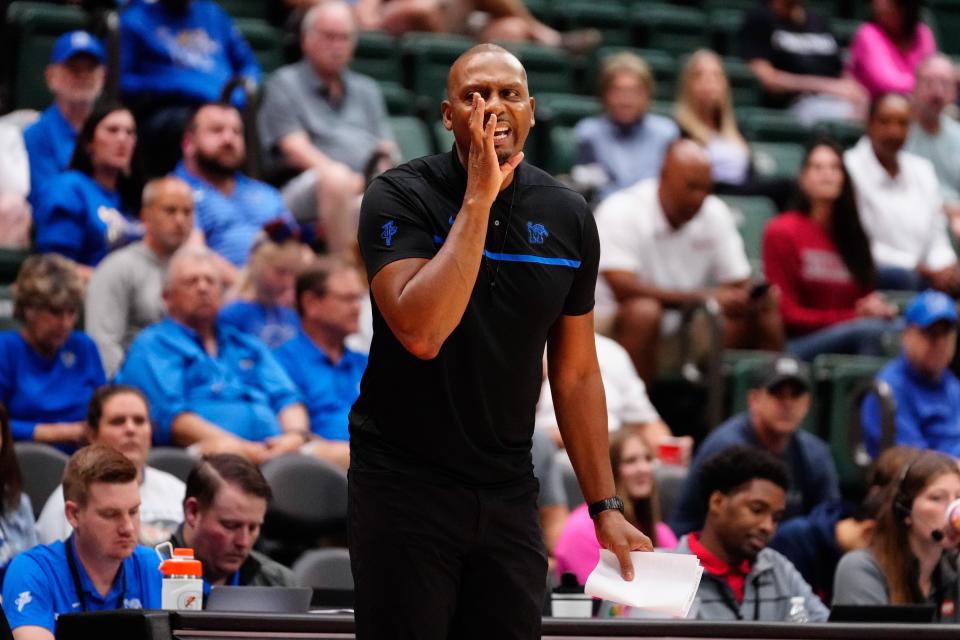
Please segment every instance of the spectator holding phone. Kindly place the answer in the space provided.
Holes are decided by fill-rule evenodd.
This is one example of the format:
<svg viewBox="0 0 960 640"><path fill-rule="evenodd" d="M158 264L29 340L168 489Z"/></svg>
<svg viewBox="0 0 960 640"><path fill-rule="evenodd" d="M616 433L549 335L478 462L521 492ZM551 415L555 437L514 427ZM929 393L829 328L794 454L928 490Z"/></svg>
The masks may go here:
<svg viewBox="0 0 960 640"><path fill-rule="evenodd" d="M867 238L861 225L850 179L844 166L840 149L831 142L819 142L807 151L799 177L799 195L797 208L772 219L766 228L763 241L764 274L781 290L780 308L788 336L787 348L793 355L808 361L822 353L882 355L885 335L897 331L891 320L896 315L896 307L874 290L876 271Z"/></svg>

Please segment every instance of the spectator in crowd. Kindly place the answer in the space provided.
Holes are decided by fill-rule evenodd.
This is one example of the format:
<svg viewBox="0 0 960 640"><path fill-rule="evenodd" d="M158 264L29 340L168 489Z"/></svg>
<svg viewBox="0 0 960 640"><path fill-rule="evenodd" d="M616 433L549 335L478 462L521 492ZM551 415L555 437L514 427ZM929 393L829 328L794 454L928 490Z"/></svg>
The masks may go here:
<svg viewBox="0 0 960 640"><path fill-rule="evenodd" d="M705 148L710 158L715 193L746 195L761 195L772 198L778 206L783 206L793 191L793 180L761 179L754 174L750 150L737 126L729 83L720 57L711 50L701 49L690 55L681 72L674 111L676 121L684 135L696 141Z"/></svg>
<svg viewBox="0 0 960 640"><path fill-rule="evenodd" d="M139 389L123 385L105 385L96 391L90 401L86 424L86 438L90 443L106 445L122 453L136 468L141 502L139 512L140 523L139 542L151 547L167 540L183 520L182 501L185 487L183 482L171 474L147 465L147 457L151 443L151 429L147 400ZM37 520L37 532L41 543L46 544L67 539L73 530L64 513L64 493L61 485L50 495Z"/></svg>
<svg viewBox="0 0 960 640"><path fill-rule="evenodd" d="M955 355L957 339L957 313L955 301L943 293L928 290L918 295L907 308L905 315L906 326L902 335L902 350L900 356L886 365L877 375L877 379L889 383L895 399L895 443L926 449L935 449L953 456L960 456L960 382L949 367ZM864 442L869 454L875 456L879 453L881 433L881 413L879 403L875 397L869 395L862 408Z"/></svg>
<svg viewBox="0 0 960 640"><path fill-rule="evenodd" d="M81 442L84 434L83 420L89 400L95 389L105 383L105 376L96 346L86 334L73 329L83 301L83 282L72 263L58 255L33 255L22 264L14 288L14 317L20 324L20 329L0 332L0 400L8 409L14 439L73 446Z"/></svg>
<svg viewBox="0 0 960 640"><path fill-rule="evenodd" d="M831 602L834 576L837 565L844 554L855 549L862 549L869 545L883 499L883 491L890 482L898 476L905 462L915 456L918 451L910 447L891 447L875 460L868 479L865 499L856 507L845 501L838 500L821 503L805 516L794 517L779 526L770 546L788 558L823 602Z"/></svg>
<svg viewBox="0 0 960 640"><path fill-rule="evenodd" d="M954 236L960 236L960 165L955 160L960 157L960 124L944 113L945 108L955 103L957 94L955 68L950 58L942 54L936 54L922 62L918 68L913 94L913 120L904 149L928 160L933 164L938 179L941 196Z"/></svg>
<svg viewBox="0 0 960 640"><path fill-rule="evenodd" d="M676 551L696 555L704 569L694 605L694 617L708 620L747 620L779 622L788 620L793 598L802 597L810 622L825 622L829 612L791 562L768 545L784 515L790 475L784 463L768 452L738 444L710 457L696 471L703 518L698 532L689 533L679 541Z"/></svg>
<svg viewBox="0 0 960 640"><path fill-rule="evenodd" d="M28 158L20 129L14 124L0 120L0 248L27 248L30 244L31 209L26 199L30 191L30 172Z"/></svg>
<svg viewBox="0 0 960 640"><path fill-rule="evenodd" d="M612 335L628 350L640 376L649 384L658 369L658 347L666 336L660 362L664 364L679 348L679 310L715 299L723 312L724 345L733 348L757 348L777 350L782 349L782 326L774 292L768 290L751 297L750 266L732 214L724 203L710 194L712 186L709 157L701 146L690 140L681 140L670 145L659 180L643 181L606 199L596 212L601 248L597 315L603 332L612 329Z"/></svg>
<svg viewBox="0 0 960 640"><path fill-rule="evenodd" d="M809 361L821 353L839 353L869 355L884 355L884 337L897 331L891 320L897 314L897 308L875 290L876 272L868 241L861 224L850 178L843 164L842 151L831 142L819 142L806 153L799 177L799 195L797 209L777 216L766 225L763 241L764 273L771 283L777 286L781 294L780 307L788 337L788 350L799 358Z"/></svg>
<svg viewBox="0 0 960 640"><path fill-rule="evenodd" d="M220 313L220 321L244 333L258 338L273 350L296 335L301 323L295 310L295 278L306 265L312 253L295 235L295 230L280 219L267 224L254 243L248 264L241 274L239 285L238 299L226 305Z"/></svg>
<svg viewBox="0 0 960 640"><path fill-rule="evenodd" d="M748 410L731 418L711 432L698 449L669 525L678 535L692 531L701 525L705 512L699 470L711 456L733 445L747 445L775 456L788 467L793 484L787 492L784 515L786 519L806 514L822 502L840 499L838 476L828 446L816 436L799 428L809 411L811 400L811 384L808 365L790 356L782 355L757 370L747 398Z"/></svg>
<svg viewBox="0 0 960 640"><path fill-rule="evenodd" d="M672 531L660 518L654 471L656 462L655 450L639 428L627 426L612 433L610 439L610 453L617 495L623 500L625 516L630 523L649 536L654 547L670 549L676 546L677 540ZM572 512L564 527L556 548L556 568L558 576L568 572L574 573L581 586L598 563L601 546L596 537L594 523L588 512L588 505L582 504Z"/></svg>
<svg viewBox="0 0 960 640"><path fill-rule="evenodd" d="M174 176L167 176L149 181L143 191L143 205L140 216L144 229L144 239L109 254L95 269L89 283L85 303L85 329L96 343L108 377L112 377L118 369L135 336L143 329L167 315L162 296L163 274L170 257L187 241L193 231L194 206L191 188L182 180Z"/></svg>
<svg viewBox="0 0 960 640"><path fill-rule="evenodd" d="M296 579L290 569L254 550L271 496L270 486L257 467L243 458L232 454L207 455L191 470L186 483L186 493L183 501L184 523L171 539L173 546L192 548L203 569L203 588L205 597L213 586L297 586Z"/></svg>
<svg viewBox="0 0 960 640"><path fill-rule="evenodd" d="M68 169L74 152L77 135L92 112L95 102L103 90L106 72L104 49L97 39L85 31L73 31L62 35L55 41L50 60L45 72L46 86L55 99L38 120L24 130L23 139L29 156L30 202L34 209L38 207L42 196L46 193L54 179Z"/></svg>
<svg viewBox="0 0 960 640"><path fill-rule="evenodd" d="M595 334L595 344L603 384L607 410L608 428L611 433L628 427L642 431L644 437L655 450L659 444L666 442L673 443L680 447L679 458L686 464L689 460L694 445L691 437L674 438L671 429L662 419L649 399L645 383L639 376L626 350L615 341L599 334ZM549 379L544 374L544 381L537 407L535 422L536 429L548 434L557 447L563 446L553 402Z"/></svg>
<svg viewBox="0 0 960 640"><path fill-rule="evenodd" d="M354 267L343 264L319 264L302 273L296 280L296 303L302 326L296 336L275 351L277 359L297 386L310 415L310 427L316 438L307 447L317 455L337 461L345 468L349 465L348 430L348 414L359 393L360 382L367 365L367 356L349 349L345 343L346 337L357 332L362 298L367 294L361 276Z"/></svg>
<svg viewBox="0 0 960 640"><path fill-rule="evenodd" d="M292 216L286 208L278 191L270 185L256 180L241 172L246 156L243 125L239 111L229 104L210 103L199 107L188 121L183 139L183 161L177 166L175 174L187 182L194 191L197 225L204 235L207 245L237 269L246 263L255 238L265 223L280 218L294 225Z"/></svg>
<svg viewBox="0 0 960 640"><path fill-rule="evenodd" d="M19 553L35 546L38 542L37 534L34 522L33 509L29 496L23 490L22 475L16 455L8 414L5 407L0 403L0 531L3 535L0 539L0 582L11 560Z"/></svg>
<svg viewBox="0 0 960 640"><path fill-rule="evenodd" d="M854 118L861 116L866 106L867 94L863 87L843 70L840 48L826 18L809 9L803 0L770 0L748 13L741 27L739 36L742 58L747 61L763 88L765 107L786 108L804 124L811 125L818 121Z"/></svg>
<svg viewBox="0 0 960 640"><path fill-rule="evenodd" d="M108 103L96 107L84 124L80 132L69 169L55 178L45 187L34 215L37 250L42 253L59 253L77 263L79 272L87 279L92 273L93 267L111 250L142 236L142 228L135 216L139 210L142 185L135 157L137 137L136 125L130 111L117 103Z"/></svg>
<svg viewBox="0 0 960 640"><path fill-rule="evenodd" d="M145 156L150 158L150 175L159 175L171 170L179 155L175 142L179 139L191 109L197 105L220 100L228 83L236 78L251 86L259 85L261 72L255 56L237 27L219 3L208 0L158 0L154 2L134 2L120 15L120 83L122 96L137 111L147 145Z"/></svg>
<svg viewBox="0 0 960 640"><path fill-rule="evenodd" d="M342 0L319 3L305 15L301 29L302 60L275 71L267 84L258 122L265 156L272 161L275 171L296 175L282 190L284 200L299 221L320 221L331 253L343 253L355 245L359 199L365 187L367 169L382 155L393 157L397 153L382 94L375 80L349 70L356 44L357 28L350 6Z"/></svg>
<svg viewBox="0 0 960 640"><path fill-rule="evenodd" d="M615 191L629 187L638 181L658 177L667 148L680 135L677 126L670 118L647 112L655 93L654 76L648 64L633 53L625 52L609 56L604 60L599 80L599 91L604 110L604 114L584 119L577 124L575 132L578 147L576 165L588 166L597 164L602 170L605 180L597 194L602 199Z"/></svg>
<svg viewBox="0 0 960 640"><path fill-rule="evenodd" d="M18 555L11 563L3 584L3 608L16 640L53 640L57 616L62 614L117 609L158 609L161 605L162 579L155 550L137 545L140 523L138 510L140 502L136 467L124 456L112 448L101 444L82 448L70 458L64 473L65 515L74 531L69 539L35 547Z"/></svg>
<svg viewBox="0 0 960 640"><path fill-rule="evenodd" d="M861 221L871 245L871 250L878 272L877 287L881 289L921 290L926 282L937 289L952 293L960 293L960 269L948 237L946 219L935 171L930 162L903 150L911 120L911 105L907 98L898 94L883 94L871 103L866 133L855 146L844 153L844 163L852 179Z"/></svg>
<svg viewBox="0 0 960 640"><path fill-rule="evenodd" d="M262 342L216 322L221 305L221 284L215 256L207 248L183 247L170 259L163 291L169 317L147 328L136 337L116 381L142 389L150 402L155 443L189 446L202 453L221 451L237 452L259 464L272 456L299 449L309 438L309 419L293 384Z"/></svg>
<svg viewBox="0 0 960 640"><path fill-rule="evenodd" d="M910 93L914 88L916 71L922 61L936 53L937 45L930 27L921 21L922 0L871 0L873 18L859 27L850 44L848 67L854 78L867 89L873 98L888 92Z"/></svg>
<svg viewBox="0 0 960 640"><path fill-rule="evenodd" d="M956 606L960 593L955 553L958 538L952 527L943 528L946 509L950 502L960 498L960 475L956 460L940 452L922 451L907 461L897 479L888 486L869 548L849 552L840 560L835 576L833 605L880 605L934 604L934 621L955 624L960 620L960 613Z"/></svg>

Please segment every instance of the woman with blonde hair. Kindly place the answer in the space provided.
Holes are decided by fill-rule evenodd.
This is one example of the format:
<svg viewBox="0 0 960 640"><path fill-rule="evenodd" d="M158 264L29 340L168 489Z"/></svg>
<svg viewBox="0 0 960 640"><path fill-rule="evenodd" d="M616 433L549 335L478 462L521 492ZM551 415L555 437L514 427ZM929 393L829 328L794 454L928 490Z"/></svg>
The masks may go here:
<svg viewBox="0 0 960 640"><path fill-rule="evenodd" d="M716 192L722 194L751 195L764 195L774 200L780 208L784 207L792 189L791 181L759 179L754 175L749 147L737 125L729 82L720 57L709 49L699 49L690 55L682 70L678 85L674 116L684 136L696 141L706 149L711 161L711 171Z"/></svg>

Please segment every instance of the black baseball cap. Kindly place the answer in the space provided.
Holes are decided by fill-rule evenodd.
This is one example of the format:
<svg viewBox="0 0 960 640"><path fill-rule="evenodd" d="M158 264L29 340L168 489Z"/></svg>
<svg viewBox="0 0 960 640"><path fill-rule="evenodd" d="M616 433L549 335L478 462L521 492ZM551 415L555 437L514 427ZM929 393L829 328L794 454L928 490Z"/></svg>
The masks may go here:
<svg viewBox="0 0 960 640"><path fill-rule="evenodd" d="M774 388L780 384L788 381L796 383L806 391L811 390L811 382L809 366L804 362L792 356L784 354L758 368L755 373L753 380L753 388L757 389L762 388L769 390Z"/></svg>

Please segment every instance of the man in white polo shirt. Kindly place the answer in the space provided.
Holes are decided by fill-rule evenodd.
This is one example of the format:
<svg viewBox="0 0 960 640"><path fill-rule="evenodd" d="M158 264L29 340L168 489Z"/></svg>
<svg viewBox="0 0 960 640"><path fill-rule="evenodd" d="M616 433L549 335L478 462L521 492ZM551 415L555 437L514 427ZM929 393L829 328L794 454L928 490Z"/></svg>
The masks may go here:
<svg viewBox="0 0 960 640"><path fill-rule="evenodd" d="M911 118L911 105L907 97L897 94L885 94L873 101L869 114L866 133L856 145L844 154L844 163L852 179L861 221L870 242L872 254L877 267L877 289L919 290L931 286L951 294L960 293L960 269L947 234L947 223L937 177L930 161L903 150L908 135Z"/></svg>
<svg viewBox="0 0 960 640"><path fill-rule="evenodd" d="M703 148L691 140L679 140L668 149L659 180L643 181L610 196L596 211L601 247L596 311L602 331L607 330L628 350L641 377L648 383L656 376L661 335L667 338L663 355L673 352L670 343L680 325L680 311L713 299L724 315L724 346L736 348L782 349L783 333L775 292L763 287L752 291L751 268L732 214L723 202L710 194L712 187L709 158Z"/></svg>

